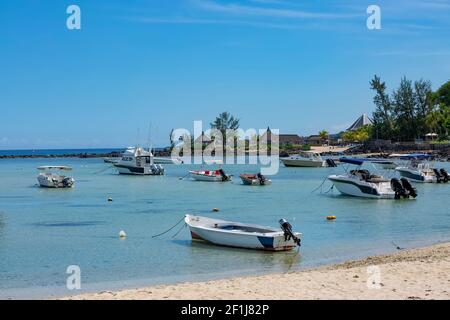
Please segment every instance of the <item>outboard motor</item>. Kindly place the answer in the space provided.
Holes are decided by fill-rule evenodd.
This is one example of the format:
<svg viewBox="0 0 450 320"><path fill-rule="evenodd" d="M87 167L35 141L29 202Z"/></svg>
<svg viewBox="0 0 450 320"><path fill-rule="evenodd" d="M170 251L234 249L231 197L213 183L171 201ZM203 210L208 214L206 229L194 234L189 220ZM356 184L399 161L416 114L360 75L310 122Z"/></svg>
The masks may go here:
<svg viewBox="0 0 450 320"><path fill-rule="evenodd" d="M264 176L260 173L257 174L257 178L258 178L261 185L264 185L266 180Z"/></svg>
<svg viewBox="0 0 450 320"><path fill-rule="evenodd" d="M437 181L437 183L445 182L444 181L444 177L443 177L438 169L434 168L433 171L436 177Z"/></svg>
<svg viewBox="0 0 450 320"><path fill-rule="evenodd" d="M229 176L226 175L223 169L220 169L218 170L222 178L222 181L229 181L230 177L229 179Z"/></svg>
<svg viewBox="0 0 450 320"><path fill-rule="evenodd" d="M446 170L442 168L441 170L440 168L440 172L441 174L444 178L444 182L446 183L450 181L450 177Z"/></svg>
<svg viewBox="0 0 450 320"><path fill-rule="evenodd" d="M293 239L295 243L299 246L301 245L301 241L300 238L296 237L293 232L291 224L285 219L280 219L279 222L282 230L283 230L285 238L285 241L287 241L291 239Z"/></svg>
<svg viewBox="0 0 450 320"><path fill-rule="evenodd" d="M72 179L69 177L67 177L63 179L62 182L63 187L67 188L72 186L73 182L72 184Z"/></svg>
<svg viewBox="0 0 450 320"><path fill-rule="evenodd" d="M337 167L337 166L334 160L329 158L329 159L326 160L327 166L330 167Z"/></svg>
<svg viewBox="0 0 450 320"><path fill-rule="evenodd" d="M400 199L401 197L405 197L406 193L406 192L402 184L398 179L394 178L392 179L391 180L391 187L395 193L395 199Z"/></svg>
<svg viewBox="0 0 450 320"><path fill-rule="evenodd" d="M408 196L415 198L417 197L417 193L416 189L412 186L408 179L404 178L401 178L401 182L404 189L405 190L408 192Z"/></svg>

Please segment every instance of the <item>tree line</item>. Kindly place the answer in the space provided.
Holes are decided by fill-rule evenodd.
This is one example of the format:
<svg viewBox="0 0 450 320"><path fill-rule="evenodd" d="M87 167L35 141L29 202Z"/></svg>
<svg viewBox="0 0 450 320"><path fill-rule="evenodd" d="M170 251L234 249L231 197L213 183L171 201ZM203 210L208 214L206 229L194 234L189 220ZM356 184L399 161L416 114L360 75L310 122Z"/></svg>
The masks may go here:
<svg viewBox="0 0 450 320"><path fill-rule="evenodd" d="M422 79L413 82L405 77L401 79L400 86L388 95L386 84L378 76L374 76L370 83L371 89L376 92L373 100L376 108L372 115L373 124L370 128L366 128L369 132L369 137L373 139L382 139L398 141L412 141L423 138L429 133L436 134L438 140L446 140L449 138L450 126L450 80L441 86L436 92L432 92L431 82Z"/></svg>

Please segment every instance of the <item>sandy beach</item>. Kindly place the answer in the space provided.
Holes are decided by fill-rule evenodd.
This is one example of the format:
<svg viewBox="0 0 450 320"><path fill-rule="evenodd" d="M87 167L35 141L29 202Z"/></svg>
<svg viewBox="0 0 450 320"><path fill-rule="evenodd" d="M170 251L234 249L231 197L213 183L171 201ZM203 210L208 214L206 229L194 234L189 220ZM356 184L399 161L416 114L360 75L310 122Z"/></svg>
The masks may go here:
<svg viewBox="0 0 450 320"><path fill-rule="evenodd" d="M64 299L86 299L99 300L122 299L162 299L166 300L187 299L241 299L245 300L272 299L450 299L450 243L444 243L424 248L405 250L400 250L394 254L375 256L355 261L349 261L338 265L326 266L315 269L278 274L242 277L204 282L183 283L175 285L164 285L113 292L109 291L69 297Z"/></svg>

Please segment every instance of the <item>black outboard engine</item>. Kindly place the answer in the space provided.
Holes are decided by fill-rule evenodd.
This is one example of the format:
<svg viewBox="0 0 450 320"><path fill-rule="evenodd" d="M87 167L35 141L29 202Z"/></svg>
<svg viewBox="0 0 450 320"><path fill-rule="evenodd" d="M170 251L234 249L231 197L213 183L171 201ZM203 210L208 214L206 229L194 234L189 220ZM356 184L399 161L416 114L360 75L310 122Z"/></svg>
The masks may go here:
<svg viewBox="0 0 450 320"><path fill-rule="evenodd" d="M229 176L226 175L223 169L220 169L218 170L221 175L222 179L222 181L229 181Z"/></svg>
<svg viewBox="0 0 450 320"><path fill-rule="evenodd" d="M433 171L436 177L437 181L437 183L445 182L444 181L444 176L442 176L440 171L438 169L434 168Z"/></svg>
<svg viewBox="0 0 450 320"><path fill-rule="evenodd" d="M398 179L394 178L392 179L391 180L391 187L395 193L395 199L400 199L401 197L405 197L406 193L406 192L402 184Z"/></svg>
<svg viewBox="0 0 450 320"><path fill-rule="evenodd" d="M334 160L329 158L329 159L326 160L327 166L330 167L337 167L337 166Z"/></svg>
<svg viewBox="0 0 450 320"><path fill-rule="evenodd" d="M404 190L408 192L408 196L415 198L417 197L417 193L416 189L412 186L408 179L404 178L401 178L401 182L404 189Z"/></svg>
<svg viewBox="0 0 450 320"><path fill-rule="evenodd" d="M279 222L282 230L283 230L285 238L285 241L287 241L291 239L293 239L295 243L299 246L301 245L301 241L300 238L296 237L293 232L291 224L285 219L280 219Z"/></svg>
<svg viewBox="0 0 450 320"><path fill-rule="evenodd" d="M440 172L441 174L444 178L444 180L442 180L446 183L450 181L450 177L446 170L442 168L441 170L440 168Z"/></svg>
<svg viewBox="0 0 450 320"><path fill-rule="evenodd" d="M264 185L266 180L264 176L260 173L257 174L257 178L258 178L261 185Z"/></svg>

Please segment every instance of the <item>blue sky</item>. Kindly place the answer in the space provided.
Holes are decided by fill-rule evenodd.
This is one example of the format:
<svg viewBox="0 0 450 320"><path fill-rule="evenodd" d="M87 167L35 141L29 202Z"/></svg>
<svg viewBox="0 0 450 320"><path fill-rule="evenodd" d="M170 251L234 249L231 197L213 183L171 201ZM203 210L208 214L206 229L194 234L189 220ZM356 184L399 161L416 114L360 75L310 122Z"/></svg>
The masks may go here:
<svg viewBox="0 0 450 320"><path fill-rule="evenodd" d="M150 123L153 145L166 146L171 128L192 128L194 120L203 120L205 127L219 112L228 111L240 117L242 128L279 128L282 133L314 134L323 129L336 132L346 128L361 114L373 112L372 95L368 84L374 74L380 75L392 91L403 75L413 79L423 78L432 81L434 89L450 78L450 0L349 1L241 0L160 0L70 0L8 0L0 3L0 149L99 147L119 147L146 142ZM70 31L66 27L66 7L72 4L80 5L82 15L82 29ZM382 30L368 30L366 26L367 8L371 4L380 5L382 12Z"/></svg>

